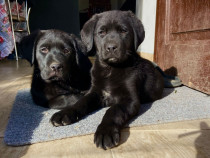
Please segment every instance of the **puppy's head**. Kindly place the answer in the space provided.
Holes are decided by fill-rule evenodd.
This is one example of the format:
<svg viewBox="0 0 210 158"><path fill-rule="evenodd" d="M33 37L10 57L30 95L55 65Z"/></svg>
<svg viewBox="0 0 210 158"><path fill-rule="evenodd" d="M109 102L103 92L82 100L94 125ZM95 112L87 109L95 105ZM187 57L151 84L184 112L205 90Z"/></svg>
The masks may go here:
<svg viewBox="0 0 210 158"><path fill-rule="evenodd" d="M33 63L35 67L40 73L41 78L47 82L62 80L67 80L75 69L76 65L85 71L88 71L90 69L91 65L88 59L82 52L86 52L86 49L82 42L73 35L70 35L61 31L55 30L44 30L42 31L37 31L24 38L21 43L22 49L22 54L32 65Z"/></svg>
<svg viewBox="0 0 210 158"><path fill-rule="evenodd" d="M143 42L145 35L144 29L142 24L140 20L131 12L127 11L110 11L94 15L90 20L86 22L81 32L81 37L84 43L87 47L87 51L89 52L93 49L96 49L99 59L109 64L120 64L124 62L131 56L135 53L139 45Z"/></svg>

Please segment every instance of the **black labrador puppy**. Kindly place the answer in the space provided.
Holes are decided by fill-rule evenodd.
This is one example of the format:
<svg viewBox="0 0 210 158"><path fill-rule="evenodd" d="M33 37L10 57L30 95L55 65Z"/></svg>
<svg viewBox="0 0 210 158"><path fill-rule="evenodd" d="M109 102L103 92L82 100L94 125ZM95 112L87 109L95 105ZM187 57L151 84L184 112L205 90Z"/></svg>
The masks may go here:
<svg viewBox="0 0 210 158"><path fill-rule="evenodd" d="M86 52L86 48L82 42L72 34L70 35L64 32L57 30L39 30L26 37L21 41L20 46L23 57L27 59L31 64L34 64L34 71L32 79L31 88L31 94L34 102L39 105L45 107L57 109L61 109L65 107L73 105L77 102L79 98L84 95L83 93L90 88L91 79L90 74L91 63L86 55L82 54Z"/></svg>
<svg viewBox="0 0 210 158"><path fill-rule="evenodd" d="M163 91L163 79L160 73L156 70L151 62L140 57L136 52L137 49L144 39L145 35L144 29L141 22L133 13L124 11L110 11L95 15L84 25L84 26L81 32L81 36L83 41L86 45L89 53L93 48L96 52L96 60L91 71L92 83L91 87L88 93L77 102L74 106L66 108L56 113L52 116L51 121L54 126L61 126L71 124L79 120L86 115L102 107L111 106L106 112L102 120L95 133L94 140L95 145L104 149L111 148L118 145L120 140L120 130L133 118L138 115L142 103L155 101L155 100L160 99Z"/></svg>

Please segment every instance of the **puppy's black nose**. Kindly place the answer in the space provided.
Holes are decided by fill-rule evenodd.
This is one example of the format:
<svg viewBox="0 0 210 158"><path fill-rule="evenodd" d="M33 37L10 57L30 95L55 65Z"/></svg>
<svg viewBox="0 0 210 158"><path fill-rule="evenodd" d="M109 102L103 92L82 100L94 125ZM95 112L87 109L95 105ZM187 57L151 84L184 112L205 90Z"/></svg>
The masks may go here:
<svg viewBox="0 0 210 158"><path fill-rule="evenodd" d="M50 67L53 71L57 71L62 69L62 65L57 63L54 63L50 65Z"/></svg>
<svg viewBox="0 0 210 158"><path fill-rule="evenodd" d="M116 49L117 51L117 45L115 44L107 44L106 49L108 52L112 51L113 53Z"/></svg>

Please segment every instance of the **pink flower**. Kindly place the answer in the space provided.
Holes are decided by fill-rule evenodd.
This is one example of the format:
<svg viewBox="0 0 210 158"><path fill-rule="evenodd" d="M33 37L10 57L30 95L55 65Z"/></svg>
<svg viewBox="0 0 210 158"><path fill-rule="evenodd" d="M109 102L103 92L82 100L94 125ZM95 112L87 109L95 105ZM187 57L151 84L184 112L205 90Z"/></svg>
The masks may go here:
<svg viewBox="0 0 210 158"><path fill-rule="evenodd" d="M8 28L8 33L11 33L11 27Z"/></svg>
<svg viewBox="0 0 210 158"><path fill-rule="evenodd" d="M3 6L1 4L0 7L0 12L3 14L7 13L6 12Z"/></svg>
<svg viewBox="0 0 210 158"><path fill-rule="evenodd" d="M5 25L7 23L8 19L8 17L4 17L3 22Z"/></svg>

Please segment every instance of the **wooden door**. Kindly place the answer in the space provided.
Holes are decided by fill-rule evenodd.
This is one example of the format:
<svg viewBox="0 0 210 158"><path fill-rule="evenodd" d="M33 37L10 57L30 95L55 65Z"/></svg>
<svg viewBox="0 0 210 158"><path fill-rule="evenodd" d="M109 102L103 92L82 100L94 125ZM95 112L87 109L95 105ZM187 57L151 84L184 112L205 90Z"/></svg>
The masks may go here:
<svg viewBox="0 0 210 158"><path fill-rule="evenodd" d="M210 95L210 0L158 0L157 3L156 31L155 48L155 60L163 70L171 72L167 70L176 70L177 74L185 85L206 93Z"/></svg>

